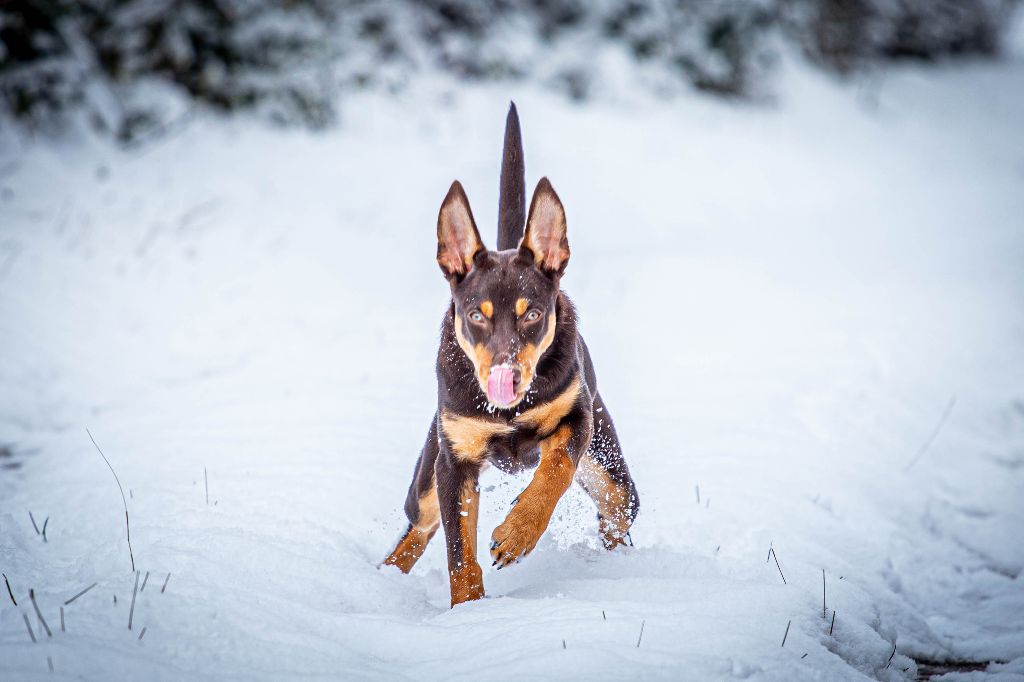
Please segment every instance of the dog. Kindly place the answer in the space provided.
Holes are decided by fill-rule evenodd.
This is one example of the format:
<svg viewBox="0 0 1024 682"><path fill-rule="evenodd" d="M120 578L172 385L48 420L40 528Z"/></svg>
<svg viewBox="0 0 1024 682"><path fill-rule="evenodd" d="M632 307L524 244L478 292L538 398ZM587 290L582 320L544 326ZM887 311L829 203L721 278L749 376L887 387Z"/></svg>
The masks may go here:
<svg viewBox="0 0 1024 682"><path fill-rule="evenodd" d="M437 220L437 262L451 289L451 301L443 321L437 358L438 408L418 460L404 506L410 524L385 562L408 574L441 524L444 528L452 606L485 596L481 567L477 560L477 528L480 492L478 476L489 463L508 473L536 466L532 480L514 502L506 518L491 534L490 555L499 570L530 554L545 531L557 503L575 479L596 504L602 544L609 550L632 540L628 532L639 510L639 498L622 453L612 418L598 391L592 360L578 328L573 304L559 286L570 256L564 207L547 177L540 180L533 194L528 216L525 211L525 171L518 114L513 102L507 115L501 171L497 252L484 247L461 183L454 181L442 203Z"/></svg>

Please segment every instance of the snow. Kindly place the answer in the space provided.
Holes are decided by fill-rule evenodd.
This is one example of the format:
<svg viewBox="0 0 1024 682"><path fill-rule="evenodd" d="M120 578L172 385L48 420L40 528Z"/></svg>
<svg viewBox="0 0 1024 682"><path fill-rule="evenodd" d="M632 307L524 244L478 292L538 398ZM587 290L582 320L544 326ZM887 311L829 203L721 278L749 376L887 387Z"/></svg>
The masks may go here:
<svg viewBox="0 0 1024 682"><path fill-rule="evenodd" d="M1009 61L893 71L843 83L791 64L782 73L777 104L733 105L696 96L663 102L620 83L584 107L532 86L460 85L430 79L395 96L364 94L345 103L339 127L322 133L272 130L241 117L228 121L204 116L155 146L121 152L87 136L31 143L5 132L0 167L0 447L0 563L19 605L0 592L0 678L37 679L53 664L55 676L93 679L467 678L496 673L533 679L914 679L917 660L1001 661L950 679L1024 678L1024 497L1024 135L1024 51ZM563 286L573 298L642 498L631 549L601 550L592 504L573 487L534 554L499 573L481 559L488 598L450 610L443 544L438 536L410 575L377 567L404 527L403 497L434 406L433 357L448 290L433 261L436 211L452 178L462 179L486 241L493 244L501 131L510 96L522 115L529 184L547 174L566 204L573 254ZM482 479L481 535L497 525L526 481L489 470ZM126 488L135 567L149 577L128 623L134 587L120 494L85 430L90 429ZM54 636L38 629L28 594L31 587ZM49 523L44 543L27 512ZM98 586L62 609L63 602L95 581Z"/></svg>

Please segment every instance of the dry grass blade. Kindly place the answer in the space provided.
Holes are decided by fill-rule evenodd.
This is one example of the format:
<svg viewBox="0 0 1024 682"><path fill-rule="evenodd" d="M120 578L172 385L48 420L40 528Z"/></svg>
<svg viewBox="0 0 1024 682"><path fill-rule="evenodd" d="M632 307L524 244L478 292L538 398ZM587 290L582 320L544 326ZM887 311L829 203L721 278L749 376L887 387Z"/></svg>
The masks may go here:
<svg viewBox="0 0 1024 682"><path fill-rule="evenodd" d="M95 582L94 583L85 588L75 595L64 602L64 605L68 605L70 604L88 592L95 587L99 583Z"/></svg>
<svg viewBox="0 0 1024 682"><path fill-rule="evenodd" d="M27 614L22 613L23 619L26 627L33 643L37 642L35 635L32 630Z"/></svg>
<svg viewBox="0 0 1024 682"><path fill-rule="evenodd" d="M150 573L148 570L147 572L144 579L139 591L143 592L147 584Z"/></svg>
<svg viewBox="0 0 1024 682"><path fill-rule="evenodd" d="M893 649L887 662L886 668L888 668L889 667L896 652L896 648L897 648L896 644L894 641Z"/></svg>
<svg viewBox="0 0 1024 682"><path fill-rule="evenodd" d="M162 595L163 594L166 588L168 583L171 576L171 573L169 572L162 587L160 591Z"/></svg>
<svg viewBox="0 0 1024 682"><path fill-rule="evenodd" d="M785 578L778 560L777 555L774 549L770 549L770 554L774 559L781 577L782 577L784 584L789 585Z"/></svg>
<svg viewBox="0 0 1024 682"><path fill-rule="evenodd" d="M143 628L140 632L138 639L140 641L141 641L145 634L147 629L148 628L144 627Z"/></svg>
<svg viewBox="0 0 1024 682"><path fill-rule="evenodd" d="M928 438L909 463L904 467L904 472L907 472L922 458L941 431L948 417L956 403L956 397L954 394L949 401L936 426L931 433Z"/></svg>
<svg viewBox="0 0 1024 682"><path fill-rule="evenodd" d="M136 571L136 575L131 604L130 609L128 625L128 629L132 630L133 617L136 598L138 592L140 573L139 571Z"/></svg>
<svg viewBox="0 0 1024 682"><path fill-rule="evenodd" d="M784 647L786 640L787 639L791 624L791 620L787 621L787 626L784 635L784 637L780 646Z"/></svg>
<svg viewBox="0 0 1024 682"><path fill-rule="evenodd" d="M28 512L28 513L30 517L32 524L37 535L41 534L40 530L37 524L31 511Z"/></svg>
<svg viewBox="0 0 1024 682"><path fill-rule="evenodd" d="M7 589L10 598L13 604L17 607L17 603L12 590L8 579L5 573L3 576Z"/></svg>
<svg viewBox="0 0 1024 682"><path fill-rule="evenodd" d="M61 631L66 633L65 626L64 609L62 605L60 608L60 615Z"/></svg>
<svg viewBox="0 0 1024 682"><path fill-rule="evenodd" d="M122 497L125 514L126 524L126 534L132 569L135 572L134 560L130 539L130 528L127 505L127 502L123 492L123 488L116 473L106 456L96 442L89 429L86 429L91 441L105 462L112 473L118 486Z"/></svg>
<svg viewBox="0 0 1024 682"><path fill-rule="evenodd" d="M641 643L642 638L644 631L645 624L645 620L643 620L642 623L637 643L636 647L639 648Z"/></svg>
<svg viewBox="0 0 1024 682"><path fill-rule="evenodd" d="M836 616L836 611L834 610L831 624L829 632L829 636L832 636L834 628Z"/></svg>
<svg viewBox="0 0 1024 682"><path fill-rule="evenodd" d="M52 633L39 608L35 598L34 589L30 589L30 599L40 623L41 623L48 637L52 639Z"/></svg>

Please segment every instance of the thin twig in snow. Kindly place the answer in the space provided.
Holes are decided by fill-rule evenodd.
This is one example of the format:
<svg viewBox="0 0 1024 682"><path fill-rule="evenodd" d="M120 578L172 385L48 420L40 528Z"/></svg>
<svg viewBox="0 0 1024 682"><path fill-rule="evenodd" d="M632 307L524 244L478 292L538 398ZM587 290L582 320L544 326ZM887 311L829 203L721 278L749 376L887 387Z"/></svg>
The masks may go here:
<svg viewBox="0 0 1024 682"><path fill-rule="evenodd" d="M784 647L786 640L787 639L791 624L791 620L787 621L787 626L784 635L784 637L780 646Z"/></svg>
<svg viewBox="0 0 1024 682"><path fill-rule="evenodd" d="M604 610L602 610L602 614L603 620L607 621L607 618Z"/></svg>
<svg viewBox="0 0 1024 682"><path fill-rule="evenodd" d="M204 465L204 485L205 489L206 505L209 505L208 482L207 468Z"/></svg>
<svg viewBox="0 0 1024 682"><path fill-rule="evenodd" d="M150 575L150 571L147 571L147 572L144 579L139 591L143 592L148 581L148 579Z"/></svg>
<svg viewBox="0 0 1024 682"><path fill-rule="evenodd" d="M31 511L29 509L29 515L33 526L38 536L40 534L40 530L37 524Z"/></svg>
<svg viewBox="0 0 1024 682"><path fill-rule="evenodd" d="M65 628L64 609L62 605L60 608L60 616L61 630L62 632L66 632Z"/></svg>
<svg viewBox="0 0 1024 682"><path fill-rule="evenodd" d="M563 646L563 650L567 649L566 642L563 638L562 642Z"/></svg>
<svg viewBox="0 0 1024 682"><path fill-rule="evenodd" d="M696 485L695 487L696 501L698 505L700 502L700 496L699 485Z"/></svg>
<svg viewBox="0 0 1024 682"><path fill-rule="evenodd" d="M54 668L51 656L47 656L48 667L51 674L54 672Z"/></svg>
<svg viewBox="0 0 1024 682"><path fill-rule="evenodd" d="M642 638L644 630L645 622L643 619L636 647L639 649Z"/></svg>
<svg viewBox="0 0 1024 682"><path fill-rule="evenodd" d="M69 599L64 602L64 605L68 605L76 600L88 592L95 587L99 583L95 582L82 590Z"/></svg>
<svg viewBox="0 0 1024 682"><path fill-rule="evenodd" d="M160 591L162 595L163 594L169 581L170 576L171 578L171 573L169 572L162 587Z"/></svg>
<svg viewBox="0 0 1024 682"><path fill-rule="evenodd" d="M31 638L33 643L37 642L35 635L32 630L27 614L22 613L23 619L29 634Z"/></svg>
<svg viewBox="0 0 1024 682"><path fill-rule="evenodd" d="M801 657L801 660L807 657L808 655L808 653L804 653Z"/></svg>
<svg viewBox="0 0 1024 682"><path fill-rule="evenodd" d="M138 638L139 641L141 641L146 632L147 627L143 627Z"/></svg>
<svg viewBox="0 0 1024 682"><path fill-rule="evenodd" d="M130 556L132 570L135 571L134 560L130 540L130 528L127 505L121 484L117 475L109 461L96 442L88 428L86 430L92 442L112 473L119 488L122 498L124 507L126 523L126 534Z"/></svg>
<svg viewBox="0 0 1024 682"><path fill-rule="evenodd" d="M831 624L829 632L829 636L832 636L836 617L836 611L834 610Z"/></svg>
<svg viewBox="0 0 1024 682"><path fill-rule="evenodd" d="M35 599L34 588L30 588L30 599L38 618L44 629L48 637L52 639L52 633L39 608Z"/></svg>
<svg viewBox="0 0 1024 682"><path fill-rule="evenodd" d="M896 652L896 644L894 641L894 644L892 652L887 662L886 669L890 666L892 660Z"/></svg>
<svg viewBox="0 0 1024 682"><path fill-rule="evenodd" d="M138 592L140 572L136 570L136 577L133 592L130 610L128 625L128 629L132 630L133 615L137 592Z"/></svg>
<svg viewBox="0 0 1024 682"><path fill-rule="evenodd" d="M822 569L823 583L823 619L827 617L826 606L826 582L825 569Z"/></svg>
<svg viewBox="0 0 1024 682"><path fill-rule="evenodd" d="M773 549L773 542L770 542L770 546L769 551L766 557L766 562L767 564L769 560L770 561Z"/></svg>
<svg viewBox="0 0 1024 682"><path fill-rule="evenodd" d="M47 538L46 533L49 517L47 516L44 522L41 533L42 537L43 537L44 543L48 542Z"/></svg>
<svg viewBox="0 0 1024 682"><path fill-rule="evenodd" d="M909 463L904 467L904 472L908 472L923 456L939 434L954 406L957 399L954 394L949 401L936 426L928 438Z"/></svg>
<svg viewBox="0 0 1024 682"><path fill-rule="evenodd" d="M12 590L8 578L4 572L3 577L11 600L14 605L17 606L17 603Z"/></svg>

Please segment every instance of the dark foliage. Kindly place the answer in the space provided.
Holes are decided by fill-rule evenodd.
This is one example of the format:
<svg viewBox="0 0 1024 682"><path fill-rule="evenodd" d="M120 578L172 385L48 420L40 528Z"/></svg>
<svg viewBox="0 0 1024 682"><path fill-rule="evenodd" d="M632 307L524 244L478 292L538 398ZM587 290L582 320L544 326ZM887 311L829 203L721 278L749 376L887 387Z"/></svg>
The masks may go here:
<svg viewBox="0 0 1024 682"><path fill-rule="evenodd" d="M537 76L575 99L587 98L601 74L585 53L601 44L619 47L639 63L660 70L671 79L717 95L746 98L758 92L783 40L796 42L813 61L843 73L885 60L908 58L933 60L949 56L998 54L1002 32L1019 0L640 0L589 2L585 0L395 0L11 0L0 4L0 110L37 130L60 123L69 111L85 111L97 126L130 143L170 124L194 105L227 111L253 107L277 122L324 126L333 120L332 102L347 89L369 87L400 88L423 69L437 68L463 79L504 79ZM565 44L577 49L575 59L556 59Z"/></svg>

